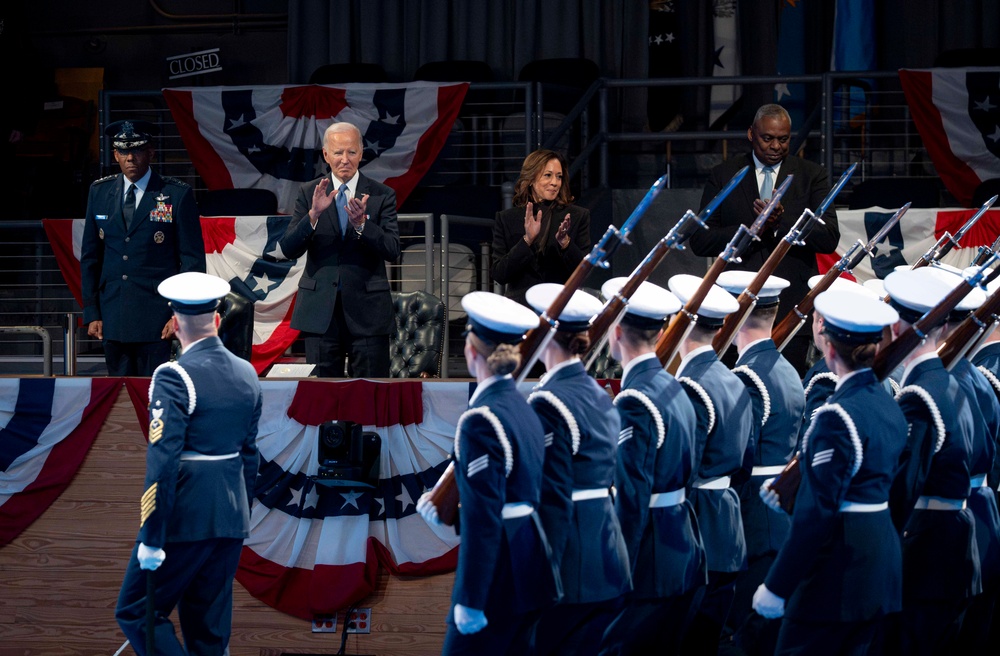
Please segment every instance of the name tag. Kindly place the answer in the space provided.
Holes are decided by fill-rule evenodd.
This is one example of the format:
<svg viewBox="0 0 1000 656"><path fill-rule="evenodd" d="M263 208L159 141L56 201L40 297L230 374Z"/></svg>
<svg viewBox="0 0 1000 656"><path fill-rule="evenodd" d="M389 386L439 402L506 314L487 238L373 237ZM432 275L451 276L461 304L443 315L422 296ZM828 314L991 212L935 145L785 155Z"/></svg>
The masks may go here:
<svg viewBox="0 0 1000 656"><path fill-rule="evenodd" d="M95 219L99 221L106 220L108 219L108 215L95 215Z"/></svg>

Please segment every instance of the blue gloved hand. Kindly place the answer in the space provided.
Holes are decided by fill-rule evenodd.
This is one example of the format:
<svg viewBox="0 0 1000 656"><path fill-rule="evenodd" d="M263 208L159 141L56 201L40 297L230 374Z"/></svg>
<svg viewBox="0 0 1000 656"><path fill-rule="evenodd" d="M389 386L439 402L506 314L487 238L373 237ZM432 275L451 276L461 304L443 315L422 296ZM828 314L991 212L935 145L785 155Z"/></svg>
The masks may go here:
<svg viewBox="0 0 1000 656"><path fill-rule="evenodd" d="M161 548L151 548L140 542L138 549L137 556L141 569L152 571L157 569L164 561L166 557L165 551Z"/></svg>
<svg viewBox="0 0 1000 656"><path fill-rule="evenodd" d="M425 492L418 500L416 507L417 511L425 520L428 524L441 526L441 523L436 506L430 501L431 492Z"/></svg>
<svg viewBox="0 0 1000 656"><path fill-rule="evenodd" d="M779 495L770 487L776 478L772 477L764 481L759 489L759 496L766 505L773 510L779 512L784 512L780 505L780 500Z"/></svg>
<svg viewBox="0 0 1000 656"><path fill-rule="evenodd" d="M488 623L487 619L483 611L466 607L459 604L454 605L454 619L456 627L461 634L466 635L473 634L485 628Z"/></svg>

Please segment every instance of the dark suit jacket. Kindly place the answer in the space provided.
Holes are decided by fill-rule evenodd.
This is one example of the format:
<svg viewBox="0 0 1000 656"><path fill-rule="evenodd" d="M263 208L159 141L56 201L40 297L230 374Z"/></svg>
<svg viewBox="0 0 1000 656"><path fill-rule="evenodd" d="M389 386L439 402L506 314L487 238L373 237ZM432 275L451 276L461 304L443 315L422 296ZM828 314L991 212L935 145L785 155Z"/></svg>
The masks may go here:
<svg viewBox="0 0 1000 656"><path fill-rule="evenodd" d="M256 371L249 363L228 352L217 337L209 337L191 346L173 363L162 365L156 370L150 385L150 428L143 508L148 514L142 518L138 540L151 547L162 547L171 542L187 542L217 538L245 538L249 536L249 511L258 469L257 431L262 405L262 396ZM238 455L232 458L198 461L183 453L213 456Z"/></svg>
<svg viewBox="0 0 1000 656"><path fill-rule="evenodd" d="M124 195L124 175L119 173L96 181L90 186L81 252L81 268L84 322L103 320L104 339L126 342L152 342L160 339L162 330L172 313L167 303L156 291L158 284L166 278L181 272L206 272L205 252L198 210L190 186L176 179L160 177L154 170L146 189L134 213L130 228L126 231L122 211Z"/></svg>
<svg viewBox="0 0 1000 656"><path fill-rule="evenodd" d="M400 247L395 193L391 188L360 174L356 191L356 198L368 193L367 210L369 217L362 234L358 235L348 223L347 237L341 233L338 214L334 203L320 215L315 230L311 226L308 215L314 190L322 178L304 184L299 191L292 220L279 243L284 255L290 259L308 255L300 282L290 327L306 332L324 334L329 326L339 294L347 326L353 336L388 335L392 330L393 310L385 262L399 259ZM327 192L336 195L339 184L332 180Z"/></svg>
<svg viewBox="0 0 1000 656"><path fill-rule="evenodd" d="M591 250L589 210L573 205L565 206L553 205L547 227L548 238L544 251L540 252L535 245L529 246L524 240L525 207L516 207L497 213L493 231L493 257L492 274L495 281L505 286L504 295L525 305L525 291L533 285L544 282L565 283L581 260ZM570 214L570 243L565 250L559 248L554 237L566 213Z"/></svg>
<svg viewBox="0 0 1000 656"><path fill-rule="evenodd" d="M708 229L696 231L690 239L691 250L698 256L715 257L721 253L741 224L749 226L754 221L753 202L759 197L752 156L748 154L724 161L712 170L704 190L701 205L703 209L741 167L750 164L751 170L707 221ZM775 229L767 230L759 242L750 243L739 264L731 264L726 268L743 270L758 271L779 241L784 237L806 208L816 209L830 190L828 173L819 165L790 155L783 161L774 184L776 190L791 173L796 177L781 201L785 211ZM773 274L789 280L790 286L781 292L778 320L808 293L808 278L818 272L815 257L816 253L832 253L839 243L840 235L835 211L832 207L823 215L824 225L815 225L806 237L804 246L792 246Z"/></svg>

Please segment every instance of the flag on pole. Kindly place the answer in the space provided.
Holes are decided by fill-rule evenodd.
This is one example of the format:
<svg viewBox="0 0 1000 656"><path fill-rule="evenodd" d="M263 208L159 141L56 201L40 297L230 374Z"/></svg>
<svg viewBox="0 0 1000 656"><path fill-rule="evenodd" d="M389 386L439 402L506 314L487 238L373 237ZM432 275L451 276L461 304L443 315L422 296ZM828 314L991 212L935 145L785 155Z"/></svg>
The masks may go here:
<svg viewBox="0 0 1000 656"><path fill-rule="evenodd" d="M443 147L457 117L469 84L463 83L412 82L405 84L355 84L340 86L263 86L163 89L163 93L195 168L210 189L263 188L275 191L281 212L292 213L299 185L326 174L328 168L322 156L322 132L333 122L350 122L361 130L364 150L361 167L365 175L394 188L400 206L423 177Z"/></svg>

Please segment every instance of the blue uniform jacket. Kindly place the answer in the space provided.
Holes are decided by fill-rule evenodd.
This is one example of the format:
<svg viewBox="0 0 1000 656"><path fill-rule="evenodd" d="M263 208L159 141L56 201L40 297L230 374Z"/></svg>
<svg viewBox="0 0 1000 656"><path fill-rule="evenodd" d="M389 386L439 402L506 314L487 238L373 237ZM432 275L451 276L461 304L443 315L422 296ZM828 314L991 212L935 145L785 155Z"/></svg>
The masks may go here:
<svg viewBox="0 0 1000 656"><path fill-rule="evenodd" d="M892 476L906 440L906 421L897 405L868 368L843 379L827 404L817 412L803 442L801 464L802 482L798 492L789 535L764 581L768 589L786 600L786 616L792 620L830 623L863 621L901 610L902 596L901 552L899 538L887 510L876 512L841 512L842 502L877 504L888 502Z"/></svg>
<svg viewBox="0 0 1000 656"><path fill-rule="evenodd" d="M759 486L774 474L752 476L752 468L763 466L784 466L794 453L805 404L804 392L797 371L780 353L772 340L766 339L750 345L742 352L734 369L745 381L755 405L754 417L757 436L744 458L745 474L750 475L749 482L738 487L749 558L753 558L777 552L787 535L791 519L784 513L776 513L767 508L758 494Z"/></svg>
<svg viewBox="0 0 1000 656"><path fill-rule="evenodd" d="M84 323L102 320L104 339L125 342L154 342L161 339L161 332L172 314L167 302L155 290L164 279L181 272L206 272L205 251L199 215L191 187L176 179L160 176L153 170L145 191L134 213L130 227L126 232L122 210L124 195L124 175L120 174L97 180L90 186L80 257Z"/></svg>
<svg viewBox="0 0 1000 656"><path fill-rule="evenodd" d="M139 541L151 547L161 547L171 542L185 542L217 538L246 538L249 534L249 510L257 474L258 454L256 443L257 426L261 411L262 398L257 374L250 364L230 353L216 336L192 344L176 361L159 366L150 383L149 442ZM198 456L235 456L222 459L194 459Z"/></svg>
<svg viewBox="0 0 1000 656"><path fill-rule="evenodd" d="M708 571L735 572L745 568L746 545L738 495L734 489L699 489L699 484L716 478L735 475L740 469L752 428L752 407L750 397L742 381L719 361L710 346L688 354L678 369L678 380L685 384L699 418L695 455L695 478L689 494L697 516L707 557Z"/></svg>
<svg viewBox="0 0 1000 656"><path fill-rule="evenodd" d="M1000 399L1000 342L993 342L982 347L970 358L973 364L977 366L988 380ZM990 489L997 490L1000 486L1000 458L994 457L993 466L990 472L988 480ZM996 437L1000 441L1000 433Z"/></svg>
<svg viewBox="0 0 1000 656"><path fill-rule="evenodd" d="M989 488L987 479L996 457L996 437L1000 431L1000 405L991 384L982 372L966 359L962 358L955 363L951 370L968 396L974 419L974 430L970 469L973 483L968 502L969 507L976 521L976 539L979 553L981 577L984 589L995 589L1000 583L1000 515L995 492ZM983 479L981 484L975 485L976 479Z"/></svg>
<svg viewBox="0 0 1000 656"><path fill-rule="evenodd" d="M607 393L585 371L581 362L575 361L547 374L528 400L541 421L545 434L545 457L541 514L543 525L561 574L564 595L563 603L582 603L603 601L616 598L631 589L628 555L610 497L572 501L572 491L609 489L613 481L620 420Z"/></svg>
<svg viewBox="0 0 1000 656"><path fill-rule="evenodd" d="M663 369L655 355L650 358L632 364L622 381L622 391L614 401L621 418L615 485L617 491L615 505L630 558L635 599L653 599L679 595L706 581L706 566L704 550L696 517L689 500L670 507L649 508L651 494L684 491L693 476L696 418L693 406L679 383Z"/></svg>
<svg viewBox="0 0 1000 656"><path fill-rule="evenodd" d="M495 380L476 397L470 409L459 419L455 445L456 475L460 498L460 522L462 537L451 603L485 611L488 619L499 613L505 616L532 611L555 602L557 586L540 522L530 515L504 520L501 515L504 504L528 503L537 509L540 503L544 447L542 426L519 392L510 375Z"/></svg>

